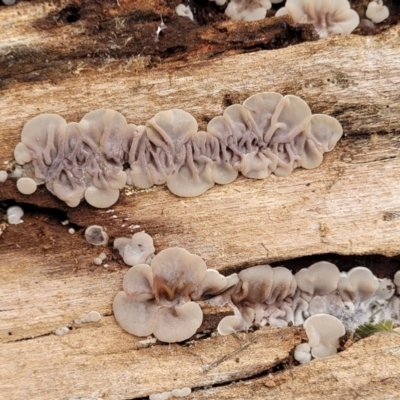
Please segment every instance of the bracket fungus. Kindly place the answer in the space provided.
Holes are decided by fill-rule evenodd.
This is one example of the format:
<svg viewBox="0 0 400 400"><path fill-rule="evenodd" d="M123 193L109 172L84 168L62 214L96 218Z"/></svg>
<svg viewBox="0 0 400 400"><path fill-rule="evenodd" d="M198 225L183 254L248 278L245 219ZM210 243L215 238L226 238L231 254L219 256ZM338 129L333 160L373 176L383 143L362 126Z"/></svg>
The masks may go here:
<svg viewBox="0 0 400 400"><path fill-rule="evenodd" d="M242 105L238 104L228 107L221 116L216 117L209 122L206 131L198 131L197 122L191 114L179 109L161 111L143 125L128 124L122 114L110 109L101 109L89 112L77 123L68 123L61 117L55 114L41 114L28 121L22 130L21 141L14 150L14 156L18 164L23 165L23 175L17 183L21 191L27 193L33 191L37 185L45 184L47 189L71 207L76 207L84 197L93 207L106 208L118 201L121 188L128 183L140 189L146 189L154 185L166 184L170 191L178 196L187 197L199 196L217 184L228 184L235 180L239 173L252 179L263 179L272 173L281 176L287 176L297 167L309 169L318 167L323 159L323 154L332 150L342 135L342 127L336 119L322 114L313 115L307 104L300 98L292 95L283 96L272 91L251 96Z"/></svg>
<svg viewBox="0 0 400 400"><path fill-rule="evenodd" d="M340 277L340 272L336 265L323 261L314 264L307 268L302 269L295 274L296 281L302 297L309 302L315 296L322 296L330 294L337 289L337 284Z"/></svg>
<svg viewBox="0 0 400 400"><path fill-rule="evenodd" d="M137 336L146 336L153 334L158 340L171 343L185 340L194 335L202 323L203 315L200 307L192 298L192 294L196 293L196 299L201 298L198 287L202 288L203 293L212 293L215 288L221 289L220 283L215 284L212 278L207 272L207 267L201 257L191 254L183 248L173 247L161 251L153 259L150 265L138 264L129 269L123 280L123 291L119 292L115 298L113 305L114 315L117 321L124 330ZM214 276L219 283L219 277Z"/></svg>
<svg viewBox="0 0 400 400"><path fill-rule="evenodd" d="M126 263L132 266L123 278L123 290L115 297L113 307L116 320L124 330L137 336L147 336L153 334L158 340L171 343L185 340L194 335L202 322L203 314L197 301L204 301L217 306L231 306L234 314L227 316L220 321L217 328L220 335L227 335L240 331L247 331L252 325L278 327L303 325L310 340L311 353L314 358L321 358L336 353L338 338L344 334L345 328L352 331L368 320L378 322L387 319L400 320L400 299L395 294L395 288L400 286L400 271L395 274L394 282L390 278L378 279L366 267L356 267L347 272L340 272L335 265L325 261L318 262L293 274L285 267L272 267L268 265L257 265L225 277L215 270L209 269L201 258L179 247L168 248L155 255L152 237L140 231L129 238L116 238L114 244ZM297 349L296 358L299 362L308 362L311 356L305 344Z"/></svg>
<svg viewBox="0 0 400 400"><path fill-rule="evenodd" d="M284 15L288 14L296 23L310 23L314 25L315 29L321 38L337 34L350 34L358 25L360 20L356 11L351 9L348 0L287 0L285 6L276 12L276 16Z"/></svg>
<svg viewBox="0 0 400 400"><path fill-rule="evenodd" d="M311 349L311 353L314 358L323 358L331 356L337 353L337 349L339 345L339 338L345 334L345 327L339 319L333 316L326 314L317 314L308 318L303 325L309 340L308 343Z"/></svg>

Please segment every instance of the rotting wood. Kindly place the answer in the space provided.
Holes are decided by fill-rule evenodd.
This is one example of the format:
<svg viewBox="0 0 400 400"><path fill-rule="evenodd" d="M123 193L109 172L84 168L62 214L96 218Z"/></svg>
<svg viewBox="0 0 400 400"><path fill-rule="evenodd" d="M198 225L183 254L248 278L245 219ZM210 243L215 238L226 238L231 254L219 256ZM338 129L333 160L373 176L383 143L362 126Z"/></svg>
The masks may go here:
<svg viewBox="0 0 400 400"><path fill-rule="evenodd" d="M78 398L92 399L103 398L110 400L128 399L147 396L151 394L183 387L205 387L257 375L285 361L293 347L300 343L301 337L297 328L259 330L253 334L239 334L240 340L232 336L200 339L183 346L177 344L167 345L141 345L139 339L121 331L114 321L114 317L108 317L95 324L83 325L62 337L51 335L31 340L9 343L0 346L2 394L9 400L17 400L28 397L32 400ZM226 355L241 348L236 356L226 360L214 368L204 372L205 366ZM249 340L251 344L245 348L240 347Z"/></svg>
<svg viewBox="0 0 400 400"><path fill-rule="evenodd" d="M398 366L400 351L400 337L392 334L379 334L363 340L336 356L321 360L314 361L307 365L296 367L248 381L235 383L217 388L211 388L206 390L196 391L192 394L191 399L217 399L221 400L240 399L299 400L328 399L332 400L353 399L371 400L394 399L398 398L400 387L399 381L400 373Z"/></svg>
<svg viewBox="0 0 400 400"><path fill-rule="evenodd" d="M111 315L112 299L121 287L122 276L126 269L110 248L106 248L108 268L94 266L92 260L104 249L88 246L82 235L85 226L95 223L104 224L112 238L144 229L154 237L157 251L172 245L182 246L204 258L208 265L224 271L302 256L328 253L397 255L400 242L399 161L400 66L399 25L377 36L365 37L354 35L301 44L280 50L231 55L243 51L242 44L214 60L203 60L219 47L202 48L196 61L193 48L189 66L176 60L187 52L179 50L158 60L135 53L132 47L117 49L103 36L98 55L83 57L95 35L86 35L82 21L67 25L61 22L45 27L46 17L57 14L68 2L61 1L52 5L42 2L21 3L15 8L0 8L1 13L24 9L0 35L1 80L0 87L0 167L10 160L24 123L39 112L57 112L69 121L78 120L88 111L102 106L120 110L129 121L141 124L162 109L183 108L194 115L202 128L226 107L260 91L275 91L299 95L308 102L313 112L323 112L337 117L345 128L345 137L319 168L313 171L297 170L288 178L271 177L263 181L240 178L230 185L215 188L199 198L179 200L163 187L139 192L124 191L112 214L83 205L71 211L42 188L32 197L19 195L12 180L0 186L0 198L48 207L53 210L28 209L24 225L7 227L0 239L0 384L2 396L8 399L78 398L83 396L125 399L185 386L198 387L192 398L262 398L273 394L277 398L314 399L322 392L340 398L378 399L398 394L398 338L380 335L362 341L338 356L239 384L206 390L201 387L252 377L286 361L290 351L299 341L299 329L259 331L253 335L240 335L242 343L231 337L198 339L188 345L159 345L138 349L138 339L121 331ZM199 370L234 352L254 336L262 338L240 353L200 376ZM206 318L200 332L214 328L223 316L221 310L203 306ZM73 322L91 310L98 310L104 317L100 323L76 326ZM168 49L176 21L172 22L153 49ZM74 236L53 216L62 209L78 231ZM152 40L159 21L158 8L144 31ZM99 13L107 33L123 14L108 18ZM105 12L114 11L115 2L87 2L86 7L104 5ZM63 338L53 335L55 329L68 325L74 329ZM9 46L10 37L28 47L25 52ZM214 26L203 31L205 41L212 42L209 36ZM217 22L220 28L233 29L233 24ZM140 1L151 8L157 2ZM133 20L130 14L124 35ZM180 377L168 372L184 371ZM52 58L59 51L63 57Z"/></svg>

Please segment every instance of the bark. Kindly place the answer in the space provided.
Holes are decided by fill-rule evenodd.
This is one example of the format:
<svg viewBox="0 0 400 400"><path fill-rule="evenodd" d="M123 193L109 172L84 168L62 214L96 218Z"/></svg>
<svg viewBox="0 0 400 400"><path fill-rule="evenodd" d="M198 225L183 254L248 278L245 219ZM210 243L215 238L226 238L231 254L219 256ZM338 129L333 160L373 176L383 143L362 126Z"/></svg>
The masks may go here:
<svg viewBox="0 0 400 400"><path fill-rule="evenodd" d="M373 260L378 276L392 276L397 269L400 244L399 160L400 102L400 28L393 17L376 36L353 35L316 41L310 26L295 26L287 19L268 19L254 24L234 23L215 16L213 24L197 25L174 15L172 1L128 1L112 2L21 2L12 7L0 7L0 168L12 168L13 151L25 121L42 112L60 113L67 121L78 121L88 111L106 106L122 112L130 123L143 124L160 110L182 108L195 116L201 129L225 108L263 90L298 95L308 102L313 112L334 115L343 124L345 135L319 168L309 171L298 169L285 179L272 176L262 182L241 177L228 186L217 186L198 198L178 199L163 186L145 190L124 189L112 212L93 209L84 203L71 210L41 187L33 196L21 196L11 179L0 185L0 200L21 202L25 210L24 223L18 226L0 225L0 359L0 385L5 399L87 398L129 399L186 386L198 389L191 398L326 398L387 398L398 393L398 335L379 335L360 341L334 357L299 367L293 365L292 350L304 335L301 329L263 330L237 336L217 337L212 334L220 319L230 311L204 305L205 322L198 332L202 335L183 345L142 345L139 339L122 332L112 316L111 303L120 286L126 268L112 248L112 238L144 230L154 238L157 251L177 245L203 257L208 266L229 273L251 265L279 262L296 270L309 264L310 258L335 260L342 270ZM109 245L101 249L88 245L83 236L84 229L93 223L105 226L111 238ZM93 309L104 316L99 323L79 324L73 323ZM92 260L105 250L107 268L95 266ZM72 331L64 337L55 336L55 329L68 325ZM167 27L154 41L161 14ZM392 259L376 258L364 255L383 255ZM67 218L69 226L60 225ZM205 389L220 383L221 387Z"/></svg>

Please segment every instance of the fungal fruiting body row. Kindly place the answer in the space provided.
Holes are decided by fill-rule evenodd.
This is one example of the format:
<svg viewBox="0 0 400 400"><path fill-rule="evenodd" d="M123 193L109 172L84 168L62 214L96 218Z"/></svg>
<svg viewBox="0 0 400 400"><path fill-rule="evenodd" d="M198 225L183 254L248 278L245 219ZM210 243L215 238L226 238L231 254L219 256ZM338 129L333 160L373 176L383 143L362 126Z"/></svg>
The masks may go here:
<svg viewBox="0 0 400 400"><path fill-rule="evenodd" d="M358 26L360 19L356 11L352 10L348 0L287 0L284 7L282 7L276 12L275 16L288 15L297 23L308 23L313 24L320 37L324 37L336 34L349 34ZM224 5L229 2L225 10L225 14L232 20L257 21L265 18L268 10L271 8L273 3L282 3L282 0L209 0L214 2L218 5Z"/></svg>
<svg viewBox="0 0 400 400"><path fill-rule="evenodd" d="M129 184L142 189L166 183L170 191L179 196L186 197L199 196L216 184L227 184L235 180L239 172L248 178L264 179L271 173L284 177L297 167L314 168L322 163L324 153L332 150L342 135L342 127L335 118L322 114L312 114L307 104L301 98L291 95L284 96L273 92L252 95L242 105L236 104L227 108L221 116L216 117L209 122L206 131L198 131L197 122L191 114L179 109L159 112L143 126L128 124L123 115L111 109L100 109L87 113L79 123L68 123L60 116L53 114L41 114L28 121L23 129L20 143L15 147L14 155L18 164L24 165L25 177L16 183L20 191L30 195L35 189L37 184L45 184L48 190L72 207L76 207L84 197L90 205L100 208L109 207L117 201L120 189Z"/></svg>
<svg viewBox="0 0 400 400"><path fill-rule="evenodd" d="M300 270L294 275L287 268L258 265L226 277L207 267L201 258L177 247L166 249L154 256L154 246L150 236L142 232L130 238L119 238L114 245L128 264L133 266L126 274L123 281L123 291L119 292L114 301L114 314L117 321L126 331L138 336L154 335L157 339L167 342L175 342L187 339L194 335L202 322L202 310L195 301L202 300L221 306L228 305L232 307L234 314L223 318L218 325L218 332L222 335L248 330L252 326L269 325L273 327L298 326L303 324L309 333L311 354L317 359L336 353L338 339L347 330L352 331L372 317L377 322L388 318L400 323L400 297L395 296L395 290L400 295L400 271L395 275L394 283L389 279L378 279L366 267L357 267L342 273L334 264L322 261ZM304 353L307 349L299 348Z"/></svg>

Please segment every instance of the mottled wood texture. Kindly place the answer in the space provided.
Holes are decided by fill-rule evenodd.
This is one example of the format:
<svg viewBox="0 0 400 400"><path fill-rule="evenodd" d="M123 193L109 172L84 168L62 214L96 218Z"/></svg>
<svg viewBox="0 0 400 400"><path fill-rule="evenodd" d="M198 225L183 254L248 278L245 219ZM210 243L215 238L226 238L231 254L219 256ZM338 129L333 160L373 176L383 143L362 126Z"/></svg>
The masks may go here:
<svg viewBox="0 0 400 400"><path fill-rule="evenodd" d="M343 124L345 135L335 150L326 156L322 165L314 171L297 170L289 177L258 181L242 178L227 186L217 186L199 198L178 199L163 186L144 191L123 190L113 212L95 210L85 204L70 210L42 188L30 198L18 193L12 180L0 185L0 199L23 203L26 213L22 226L0 225L0 394L6 399L62 399L127 399L184 386L198 388L192 398L285 398L289 399L342 398L383 399L398 393L398 336L382 335L362 341L335 357L303 367L291 366L291 351L303 335L301 329L263 330L250 334L224 338L209 336L226 311L204 306L205 320L199 331L207 335L185 345L139 345L139 340L121 331L112 317L111 304L126 270L110 245L101 249L89 246L82 235L86 226L96 223L105 226L111 238L144 230L153 235L157 251L170 246L182 246L203 257L209 266L228 272L252 265L332 253L355 256L378 254L395 257L400 247L399 153L400 109L400 28L394 17L374 36L353 35L317 41L310 27L297 27L285 19L264 21L254 24L230 23L214 12L213 24L205 24L205 11L197 10L203 24L194 24L173 14L174 1L123 1L21 2L12 8L0 7L0 169L12 166L12 154L25 121L41 112L57 112L69 121L78 121L87 111L106 106L122 112L130 122L142 124L160 110L180 107L196 116L201 129L227 106L263 90L298 95L308 102L313 112L333 115ZM77 325L73 321L96 309L104 316L99 323ZM204 374L199 368L235 351L256 336L256 340ZM105 250L108 268L95 266L92 259ZM168 28L154 41L161 12ZM56 328L71 326L71 333L61 338L54 334ZM207 390L203 388L242 379L246 381ZM356 262L355 258L339 265L343 270ZM73 225L63 227L60 222L68 217ZM67 233L70 226L77 230L74 235ZM390 271L381 267L381 276Z"/></svg>

